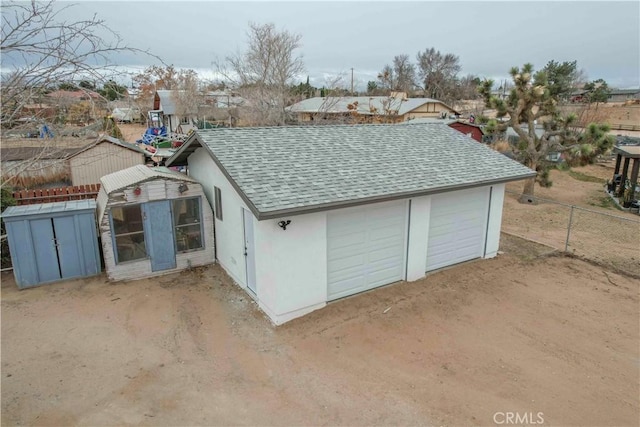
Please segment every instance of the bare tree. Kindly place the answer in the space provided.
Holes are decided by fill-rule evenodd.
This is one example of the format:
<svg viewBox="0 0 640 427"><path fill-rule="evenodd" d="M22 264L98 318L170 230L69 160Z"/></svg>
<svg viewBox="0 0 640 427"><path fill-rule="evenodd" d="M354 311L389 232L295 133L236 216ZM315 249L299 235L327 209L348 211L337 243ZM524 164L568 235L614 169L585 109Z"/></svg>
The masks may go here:
<svg viewBox="0 0 640 427"><path fill-rule="evenodd" d="M224 63L216 63L218 72L225 77L228 83L236 88L244 98L248 100L249 124L258 125L285 125L286 114L285 110L290 94L290 87L294 80L304 72L304 65L301 56L296 56L295 51L301 47L301 35L277 29L273 23L263 25L250 23L247 35L248 40L246 51L227 57Z"/></svg>
<svg viewBox="0 0 640 427"><path fill-rule="evenodd" d="M62 18L62 12L72 6L56 7L55 1L39 2L33 0L29 2L2 2L2 37L0 43L0 52L2 56L3 68L11 70L2 74L2 126L11 126L22 113L26 105L40 101L45 89L63 81L73 81L78 79L104 81L115 72L115 64L111 63L110 58L113 54L124 52L141 51L124 45L118 34L111 30L106 23L95 16L77 21L67 21Z"/></svg>
<svg viewBox="0 0 640 427"><path fill-rule="evenodd" d="M449 103L455 99L455 91L457 76L461 69L458 56L451 54L443 54L434 48L431 48L417 54L418 69L418 73L424 85L424 89L427 96Z"/></svg>
<svg viewBox="0 0 640 427"><path fill-rule="evenodd" d="M415 65L410 62L409 55L405 54L393 57L393 65L396 77L396 85L395 89L409 94L415 88L416 72Z"/></svg>
<svg viewBox="0 0 640 427"><path fill-rule="evenodd" d="M379 89L386 89L386 95L391 91L400 91L405 92L408 94L415 88L416 72L415 65L410 62L409 55L405 54L394 56L392 65L386 64L378 75Z"/></svg>
<svg viewBox="0 0 640 427"><path fill-rule="evenodd" d="M178 75L178 89L173 93L173 97L176 107L176 113L181 116L186 117L198 115L198 108L204 104L205 87L200 80L197 73L193 70L189 69L190 70L182 70Z"/></svg>
<svg viewBox="0 0 640 427"><path fill-rule="evenodd" d="M1 124L4 129L15 127L20 123L19 119L30 120L29 127L44 123L47 109L43 106L48 101L45 97L46 92L61 82L72 82L82 80L104 82L116 75L116 64L111 62L111 57L115 54L126 52L149 53L124 45L120 38L105 22L94 15L87 19L73 20L66 20L62 14L73 5L59 7L54 0L42 2L33 0L29 2L10 1L2 3L2 21L0 47L3 69L0 93L2 98L1 111ZM56 145L55 138L42 143L44 151Z"/></svg>
<svg viewBox="0 0 640 427"><path fill-rule="evenodd" d="M397 80L396 75L394 69L390 64L386 64L378 75L377 77L378 81L378 85L377 86L379 89L386 90L387 94L390 90L394 90L397 84Z"/></svg>

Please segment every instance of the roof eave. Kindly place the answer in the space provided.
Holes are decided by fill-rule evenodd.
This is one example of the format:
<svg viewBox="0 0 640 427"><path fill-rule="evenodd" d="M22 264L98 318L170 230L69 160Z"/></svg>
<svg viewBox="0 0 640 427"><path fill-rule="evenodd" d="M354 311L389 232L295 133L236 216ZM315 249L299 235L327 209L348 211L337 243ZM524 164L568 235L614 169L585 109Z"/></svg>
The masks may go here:
<svg viewBox="0 0 640 427"><path fill-rule="evenodd" d="M489 185L493 185L522 180L532 178L536 176L536 172L532 172L527 174L498 179L481 181L468 184L445 186L432 189L423 190L392 194L392 195L375 196L361 199L327 203L266 212L262 212L252 209L258 220L266 220L298 215L305 214L369 204L437 194L452 191L475 188ZM248 200L244 194L226 174L225 175L245 201Z"/></svg>
<svg viewBox="0 0 640 427"><path fill-rule="evenodd" d="M112 195L113 193L120 192L130 187L135 186L159 179L177 181L187 181L193 183L199 183L191 177L184 175L184 178L179 176L168 176L152 175L142 179L131 182L125 185L121 185L117 187L109 189L110 190L105 189L106 195ZM100 186L104 189L104 184Z"/></svg>
<svg viewBox="0 0 640 427"><path fill-rule="evenodd" d="M203 142L195 131L176 152L170 157L165 161L165 166L187 166L187 159L197 148L207 146ZM198 144L192 150L191 147L194 144Z"/></svg>

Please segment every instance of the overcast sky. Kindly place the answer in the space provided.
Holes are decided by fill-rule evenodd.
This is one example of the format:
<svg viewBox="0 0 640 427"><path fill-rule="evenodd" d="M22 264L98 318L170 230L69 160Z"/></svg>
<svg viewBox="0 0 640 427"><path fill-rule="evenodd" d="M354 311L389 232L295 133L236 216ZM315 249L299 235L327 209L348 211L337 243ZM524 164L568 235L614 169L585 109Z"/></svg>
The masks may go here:
<svg viewBox="0 0 640 427"><path fill-rule="evenodd" d="M68 10L68 14L79 19L96 14L103 19L131 46L152 51L168 64L210 73L215 60L243 48L248 22L274 23L277 27L302 34L301 54L312 83L321 87L326 77L342 73L349 83L353 67L357 87L362 88L396 55L405 53L415 60L416 53L430 47L459 56L463 74L472 74L497 79L506 78L510 67L532 62L537 70L550 60L567 61L577 60L579 67L585 70L590 80L604 78L612 87L627 88L640 86L640 2L591 1L517 2L456 1L386 2L359 1L355 2L277 2L157 1L142 2L106 1L81 1ZM152 59L141 56L124 56L115 60L122 66L144 66L153 64Z"/></svg>

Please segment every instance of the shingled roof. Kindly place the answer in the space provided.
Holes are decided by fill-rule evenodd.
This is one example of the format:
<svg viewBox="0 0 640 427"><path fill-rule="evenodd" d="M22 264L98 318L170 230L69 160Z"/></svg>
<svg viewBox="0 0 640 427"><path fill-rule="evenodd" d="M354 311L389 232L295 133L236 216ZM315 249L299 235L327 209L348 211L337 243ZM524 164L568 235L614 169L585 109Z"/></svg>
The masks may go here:
<svg viewBox="0 0 640 427"><path fill-rule="evenodd" d="M145 155L151 154L134 144L131 144L116 138L106 135L99 135L97 139L93 142L81 148L71 155L70 158L74 157L81 153L86 151L100 144L104 143L108 143L128 149Z"/></svg>
<svg viewBox="0 0 640 427"><path fill-rule="evenodd" d="M205 148L259 220L386 200L404 198L523 179L535 176L535 172L443 124L413 124L404 126L392 125L361 125L305 126L252 128L222 128L196 131L168 161L167 165L184 164L188 156L200 146Z"/></svg>

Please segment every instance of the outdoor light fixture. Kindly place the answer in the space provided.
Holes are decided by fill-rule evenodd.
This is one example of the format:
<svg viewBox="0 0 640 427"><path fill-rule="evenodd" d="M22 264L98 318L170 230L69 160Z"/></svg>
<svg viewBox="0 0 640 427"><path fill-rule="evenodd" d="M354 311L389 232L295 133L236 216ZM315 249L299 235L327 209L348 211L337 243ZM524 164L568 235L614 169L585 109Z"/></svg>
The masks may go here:
<svg viewBox="0 0 640 427"><path fill-rule="evenodd" d="M185 184L184 182L179 185L178 190L181 194L187 191L188 191L188 187L186 183Z"/></svg>
<svg viewBox="0 0 640 427"><path fill-rule="evenodd" d="M136 186L133 191L133 193L137 196L139 196L141 194L141 190L140 186Z"/></svg>
<svg viewBox="0 0 640 427"><path fill-rule="evenodd" d="M278 224L283 230L286 230L286 228L291 222L291 220L281 220L283 221L279 221Z"/></svg>

